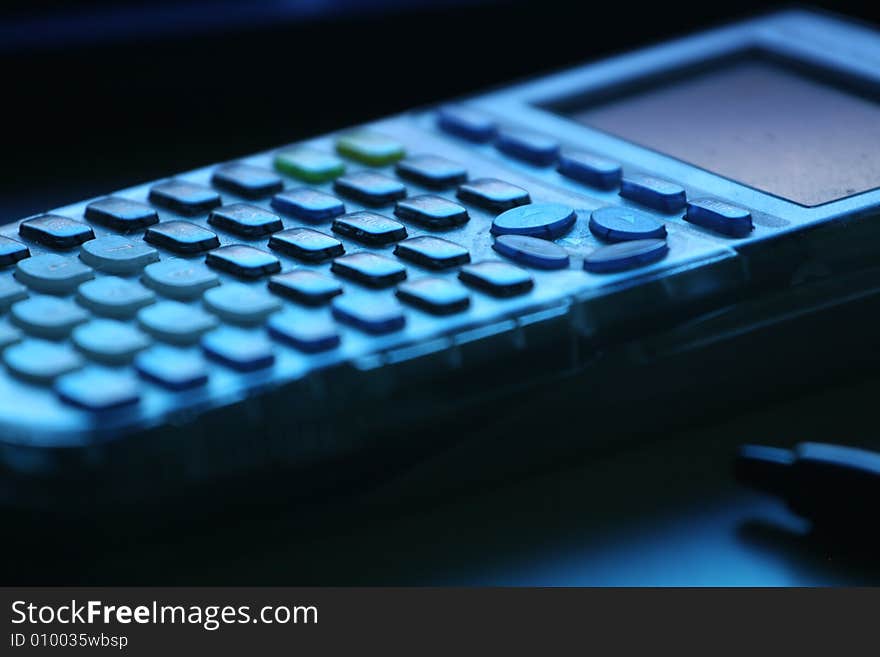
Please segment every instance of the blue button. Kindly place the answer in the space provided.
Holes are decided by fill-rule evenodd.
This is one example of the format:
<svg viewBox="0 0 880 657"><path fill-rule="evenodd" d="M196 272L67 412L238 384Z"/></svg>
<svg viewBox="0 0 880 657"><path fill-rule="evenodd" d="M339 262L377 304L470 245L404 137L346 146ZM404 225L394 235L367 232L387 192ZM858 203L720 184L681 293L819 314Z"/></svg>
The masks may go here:
<svg viewBox="0 0 880 657"><path fill-rule="evenodd" d="M467 210L460 205L442 197L431 195L421 195L397 202L394 214L404 221L410 221L435 230L453 228L464 224L470 219Z"/></svg>
<svg viewBox="0 0 880 657"><path fill-rule="evenodd" d="M371 212L363 211L345 215L334 220L332 227L332 231L349 238L373 246L380 246L407 238L407 230L403 225L387 217Z"/></svg>
<svg viewBox="0 0 880 657"><path fill-rule="evenodd" d="M498 135L495 145L498 150L517 159L541 166L549 165L557 159L559 152L559 143L554 139L539 134L523 131L503 130Z"/></svg>
<svg viewBox="0 0 880 657"><path fill-rule="evenodd" d="M27 340L7 348L2 352L2 357L6 365L12 373L26 380L41 383L47 383L59 376L77 369L83 366L83 360L81 356L66 346L40 340Z"/></svg>
<svg viewBox="0 0 880 657"><path fill-rule="evenodd" d="M48 214L21 222L19 226L19 233L23 238L35 241L51 248L62 249L70 249L95 237L92 228L88 225L63 216Z"/></svg>
<svg viewBox="0 0 880 657"><path fill-rule="evenodd" d="M142 241L138 240L130 240L118 235L109 235L86 242L81 248L80 257L82 261L99 270L116 274L133 274L138 272L148 264L159 261L159 252Z"/></svg>
<svg viewBox="0 0 880 657"><path fill-rule="evenodd" d="M496 124L490 117L476 110L460 105L447 105L438 110L436 117L438 127L448 133L478 143L486 142L493 138L496 132Z"/></svg>
<svg viewBox="0 0 880 657"><path fill-rule="evenodd" d="M137 282L114 276L106 276L86 282L79 286L77 293L77 301L97 314L120 318L131 317L142 307L152 304L155 300L155 294Z"/></svg>
<svg viewBox="0 0 880 657"><path fill-rule="evenodd" d="M221 270L242 278L253 279L279 272L281 268L281 262L274 255L251 246L238 244L221 247L208 253L205 261L208 266Z"/></svg>
<svg viewBox="0 0 880 657"><path fill-rule="evenodd" d="M231 327L223 327L206 335L202 338L201 345L206 354L211 358L236 370L248 372L266 368L273 364L275 359L271 343L265 338L261 332Z"/></svg>
<svg viewBox="0 0 880 657"><path fill-rule="evenodd" d="M42 254L19 261L16 265L15 277L29 287L37 291L55 294L68 294L83 282L94 278L94 271L82 263L78 258L53 254Z"/></svg>
<svg viewBox="0 0 880 657"><path fill-rule="evenodd" d="M445 269L458 266L470 262L470 256L467 249L453 242L433 236L418 236L401 242L395 247L394 254L398 257L430 269Z"/></svg>
<svg viewBox="0 0 880 657"><path fill-rule="evenodd" d="M167 296L179 299L191 299L199 296L206 290L220 283L218 275L202 263L186 259L173 258L148 265L143 271L143 281L150 287Z"/></svg>
<svg viewBox="0 0 880 657"><path fill-rule="evenodd" d="M462 286L455 282L447 279L436 277L428 277L400 285L396 292L397 297L403 302L433 314L442 315L447 315L463 311L470 305L470 297L467 291Z"/></svg>
<svg viewBox="0 0 880 657"><path fill-rule="evenodd" d="M167 388L176 391L201 386L207 382L208 376L206 365L201 355L191 350L187 350L161 345L157 345L149 350L141 353L136 358L134 364L138 372L146 379Z"/></svg>
<svg viewBox="0 0 880 657"><path fill-rule="evenodd" d="M406 188L402 183L390 177L371 171L359 171L336 179L333 186L336 192L363 204L371 206L380 206L389 204L406 197Z"/></svg>
<svg viewBox="0 0 880 657"><path fill-rule="evenodd" d="M392 299L371 295L344 295L333 300L332 310L333 316L339 321L372 334L383 334L392 332L402 329L405 325L405 317L399 305Z"/></svg>
<svg viewBox="0 0 880 657"><path fill-rule="evenodd" d="M104 411L132 405L138 402L140 398L138 380L127 374L93 367L62 376L55 384L55 391L61 399L75 406L92 411Z"/></svg>
<svg viewBox="0 0 880 657"><path fill-rule="evenodd" d="M533 279L529 273L518 267L505 262L495 261L483 261L463 267L459 274L459 279L468 285L497 297L510 297L522 294L531 290L534 285Z"/></svg>
<svg viewBox="0 0 880 657"><path fill-rule="evenodd" d="M622 177L622 168L620 164L612 160L581 151L563 151L559 156L558 172L564 176L585 184L602 189L610 189L619 185Z"/></svg>
<svg viewBox="0 0 880 657"><path fill-rule="evenodd" d="M108 197L92 202L86 207L84 215L89 220L120 232L126 233L142 229L159 221L158 214L154 208L142 203L119 197Z"/></svg>
<svg viewBox="0 0 880 657"><path fill-rule="evenodd" d="M203 301L206 307L224 320L238 324L255 324L260 323L272 313L280 309L281 305L280 301L260 288L235 282L231 282L209 290L204 294Z"/></svg>
<svg viewBox="0 0 880 657"><path fill-rule="evenodd" d="M146 335L129 324L115 320L97 319L74 329L72 339L77 348L92 359L109 364L121 364L129 362L135 354L149 346L151 341Z"/></svg>
<svg viewBox="0 0 880 657"><path fill-rule="evenodd" d="M89 313L71 301L47 296L36 296L17 302L11 306L11 320L26 331L35 335L51 339L58 339L66 337L75 326L88 320Z"/></svg>
<svg viewBox="0 0 880 657"><path fill-rule="evenodd" d="M266 197L283 189L283 180L271 170L240 163L234 163L217 168L212 177L212 183L219 188L248 199L257 199Z"/></svg>
<svg viewBox="0 0 880 657"><path fill-rule="evenodd" d="M530 196L527 191L519 187L497 179L483 178L463 184L457 189L457 197L464 202L475 205L492 212L501 212L512 208L530 203Z"/></svg>
<svg viewBox="0 0 880 657"><path fill-rule="evenodd" d="M526 235L548 239L555 239L567 233L575 224L577 216L574 210L564 205L555 203L542 203L523 206L508 210L497 217L492 224L491 231L493 235L513 234Z"/></svg>
<svg viewBox="0 0 880 657"><path fill-rule="evenodd" d="M221 205L221 196L208 187L180 180L170 180L153 186L148 194L150 202L177 213L187 215L194 215L203 214Z"/></svg>
<svg viewBox="0 0 880 657"><path fill-rule="evenodd" d="M666 256L669 250L665 240L657 239L648 239L622 242L602 247L596 250L586 257L583 264L585 270L594 273L605 273L622 271L646 265L660 260Z"/></svg>
<svg viewBox="0 0 880 657"><path fill-rule="evenodd" d="M262 208L242 203L238 203L221 207L211 212L207 222L221 229L226 230L245 237L258 237L281 230L284 226L279 216Z"/></svg>
<svg viewBox="0 0 880 657"><path fill-rule="evenodd" d="M197 308L175 301L166 301L142 309L138 314L138 320L141 326L155 337L165 341L177 344L188 344L196 342L201 335L215 326L218 322L213 316Z"/></svg>
<svg viewBox="0 0 880 657"><path fill-rule="evenodd" d="M24 287L8 276L0 277L0 312L4 312L15 302L27 298L28 292Z"/></svg>
<svg viewBox="0 0 880 657"><path fill-rule="evenodd" d="M498 236L492 246L495 251L524 265L542 269L563 269L569 266L569 257L567 252L561 247L550 241L524 235L507 234Z"/></svg>
<svg viewBox="0 0 880 657"><path fill-rule="evenodd" d="M312 271L303 269L284 273L272 277L268 284L269 289L277 294L305 304L314 306L323 304L343 292L342 286L334 278Z"/></svg>
<svg viewBox="0 0 880 657"><path fill-rule="evenodd" d="M285 311L270 318L268 325L268 332L275 338L291 345L301 351L308 353L315 353L335 348L341 343L335 324L325 315L308 314L295 311Z"/></svg>
<svg viewBox="0 0 880 657"><path fill-rule="evenodd" d="M345 213L345 207L342 201L331 195L320 191L307 188L302 188L284 192L274 196L271 203L273 208L283 213L311 222L317 222L328 221Z"/></svg>
<svg viewBox="0 0 880 657"><path fill-rule="evenodd" d="M342 255L345 251L343 244L332 236L307 228L292 228L275 234L270 238L269 247L307 262L321 262Z"/></svg>
<svg viewBox="0 0 880 657"><path fill-rule="evenodd" d="M24 244L0 235L0 267L7 266L30 256L30 251Z"/></svg>
<svg viewBox="0 0 880 657"><path fill-rule="evenodd" d="M400 177L411 181L423 186L437 189L441 189L465 182L467 178L467 172L461 165L438 156L430 155L422 155L409 158L398 163L396 167L396 172Z"/></svg>
<svg viewBox="0 0 880 657"><path fill-rule="evenodd" d="M649 213L637 209L620 206L607 206L593 211L590 218L589 227L592 233L602 239L615 242L620 241L648 239L654 238L665 239L667 232L664 224Z"/></svg>
<svg viewBox="0 0 880 657"><path fill-rule="evenodd" d="M732 205L717 199L704 198L694 200L690 202L685 216L685 220L710 230L734 237L746 237L754 228L751 215L748 210Z"/></svg>
<svg viewBox="0 0 880 657"><path fill-rule="evenodd" d="M388 287L406 278L406 270L404 266L392 259L366 252L362 252L341 257L334 260L330 270L339 275L368 286L377 288Z"/></svg>
<svg viewBox="0 0 880 657"><path fill-rule="evenodd" d="M650 176L642 175L632 175L623 178L621 182L620 196L641 204L666 213L678 212L684 208L686 203L686 196L685 191L680 185Z"/></svg>

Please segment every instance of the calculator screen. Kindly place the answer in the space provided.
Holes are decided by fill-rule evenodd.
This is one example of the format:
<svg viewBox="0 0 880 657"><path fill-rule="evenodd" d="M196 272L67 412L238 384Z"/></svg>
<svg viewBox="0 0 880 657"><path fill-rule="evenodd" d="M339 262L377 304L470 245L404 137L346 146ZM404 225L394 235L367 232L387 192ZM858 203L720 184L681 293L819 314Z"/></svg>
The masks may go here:
<svg viewBox="0 0 880 657"><path fill-rule="evenodd" d="M815 206L880 187L880 103L772 61L756 58L734 61L687 77L568 112L575 120L765 192L807 206Z"/></svg>

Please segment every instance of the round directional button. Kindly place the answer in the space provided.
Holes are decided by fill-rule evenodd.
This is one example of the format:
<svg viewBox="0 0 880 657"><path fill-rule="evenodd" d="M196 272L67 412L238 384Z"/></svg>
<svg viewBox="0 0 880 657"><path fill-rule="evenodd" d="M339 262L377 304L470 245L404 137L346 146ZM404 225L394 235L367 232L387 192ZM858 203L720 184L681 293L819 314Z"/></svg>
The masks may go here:
<svg viewBox="0 0 880 657"><path fill-rule="evenodd" d="M561 247L551 241L524 235L515 235L509 234L497 236L493 247L495 251L524 265L542 269L563 269L569 266L569 257L567 252Z"/></svg>
<svg viewBox="0 0 880 657"><path fill-rule="evenodd" d="M607 273L623 271L646 265L660 260L666 256L669 250L666 240L656 239L626 241L599 248L584 259L583 268L587 271L594 273Z"/></svg>
<svg viewBox="0 0 880 657"><path fill-rule="evenodd" d="M649 239L655 238L662 239L666 237L666 229L664 224L649 213L637 209L620 206L607 206L593 211L590 218L589 227L592 233L602 239L615 242L621 241Z"/></svg>
<svg viewBox="0 0 880 657"><path fill-rule="evenodd" d="M573 209L561 204L553 203L538 203L518 207L508 210L499 215L494 221L491 228L491 233L495 235L524 235L546 239L555 239L567 233L575 223L577 216Z"/></svg>

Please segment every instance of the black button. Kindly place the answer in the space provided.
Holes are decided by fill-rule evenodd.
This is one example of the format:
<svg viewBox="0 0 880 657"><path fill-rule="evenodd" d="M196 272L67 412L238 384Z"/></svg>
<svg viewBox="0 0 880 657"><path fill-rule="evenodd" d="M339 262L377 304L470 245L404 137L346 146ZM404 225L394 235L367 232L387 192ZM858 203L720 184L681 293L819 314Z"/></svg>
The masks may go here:
<svg viewBox="0 0 880 657"><path fill-rule="evenodd" d="M357 241L370 245L384 245L407 238L406 228L401 224L385 216L370 212L363 211L345 215L334 220L332 227L333 231Z"/></svg>
<svg viewBox="0 0 880 657"><path fill-rule="evenodd" d="M72 248L94 238L94 233L89 225L62 216L49 214L24 221L19 225L19 233L23 238L33 240L51 248L64 249Z"/></svg>
<svg viewBox="0 0 880 657"><path fill-rule="evenodd" d="M346 295L335 299L332 306L332 314L338 321L371 334L384 334L400 330L405 326L406 319L398 303L392 299L380 297L376 298L372 295L350 296Z"/></svg>
<svg viewBox="0 0 880 657"><path fill-rule="evenodd" d="M241 203L221 207L211 212L208 222L218 228L247 237L257 237L281 230L283 226L280 216L255 206Z"/></svg>
<svg viewBox="0 0 880 657"><path fill-rule="evenodd" d="M370 171L360 171L337 179L334 183L334 190L339 193L365 205L376 206L386 205L406 197L406 188L400 182L384 175Z"/></svg>
<svg viewBox="0 0 880 657"><path fill-rule="evenodd" d="M210 266L244 278L252 279L279 272L281 268L281 263L274 255L253 247L245 245L230 245L214 250L207 254L205 263Z"/></svg>
<svg viewBox="0 0 880 657"><path fill-rule="evenodd" d="M313 306L323 304L343 292L343 288L335 279L319 273L307 270L297 270L273 276L268 283L269 289L278 294L302 303Z"/></svg>
<svg viewBox="0 0 880 657"><path fill-rule="evenodd" d="M433 269L445 269L461 265L470 262L470 257L467 249L447 240L431 236L419 236L403 241L396 246L394 253L399 257L410 261L421 266Z"/></svg>
<svg viewBox="0 0 880 657"><path fill-rule="evenodd" d="M182 254L189 254L203 252L219 246L219 240L216 234L211 231L192 223L184 221L167 221L148 228L144 236L145 241Z"/></svg>
<svg viewBox="0 0 880 657"><path fill-rule="evenodd" d="M436 189L442 189L465 182L467 178L467 173L463 166L438 156L430 155L424 155L405 159L396 165L396 171L399 176L420 185Z"/></svg>
<svg viewBox="0 0 880 657"><path fill-rule="evenodd" d="M139 202L117 197L107 197L91 203L85 209L85 218L119 232L129 232L142 229L159 221L158 214L154 208Z"/></svg>
<svg viewBox="0 0 880 657"><path fill-rule="evenodd" d="M452 201L438 196L428 195L422 195L401 201L396 204L395 211L396 216L406 221L411 221L432 229L446 229L461 226L469 220L469 215L465 208Z"/></svg>
<svg viewBox="0 0 880 657"><path fill-rule="evenodd" d="M466 284L498 297L509 297L522 294L532 289L534 284L531 276L525 271L518 267L499 261L485 261L463 267L459 275L460 280Z"/></svg>
<svg viewBox="0 0 880 657"><path fill-rule="evenodd" d="M457 195L463 202L473 204L493 212L501 212L522 205L530 203L530 196L526 190L506 182L495 179L486 178L477 180L461 185L458 190Z"/></svg>
<svg viewBox="0 0 880 657"><path fill-rule="evenodd" d="M0 266L7 266L30 256L29 248L21 243L6 237L0 236Z"/></svg>
<svg viewBox="0 0 880 657"><path fill-rule="evenodd" d="M212 209L221 205L221 197L211 189L205 186L178 180L171 180L153 186L148 194L150 202L180 214L189 215L196 215L206 213Z"/></svg>
<svg viewBox="0 0 880 657"><path fill-rule="evenodd" d="M266 197L283 190L283 180L271 170L240 163L234 163L217 168L212 177L212 183L217 187L248 199L257 199Z"/></svg>
<svg viewBox="0 0 880 657"><path fill-rule="evenodd" d="M320 262L342 255L345 251L343 244L334 237L309 228L293 228L274 234L269 241L269 247L310 263Z"/></svg>
<svg viewBox="0 0 880 657"><path fill-rule="evenodd" d="M401 284L396 292L399 299L404 302L433 314L444 315L453 314L464 310L470 305L470 297L466 290L455 282L443 278L431 277Z"/></svg>
<svg viewBox="0 0 880 657"><path fill-rule="evenodd" d="M309 188L301 188L277 194L272 200L272 207L279 211L314 223L329 220L345 213L345 206L340 200L329 194Z"/></svg>
<svg viewBox="0 0 880 657"><path fill-rule="evenodd" d="M331 264L331 271L367 286L378 288L388 287L406 278L406 271L404 266L394 260L370 253L357 253L338 258Z"/></svg>

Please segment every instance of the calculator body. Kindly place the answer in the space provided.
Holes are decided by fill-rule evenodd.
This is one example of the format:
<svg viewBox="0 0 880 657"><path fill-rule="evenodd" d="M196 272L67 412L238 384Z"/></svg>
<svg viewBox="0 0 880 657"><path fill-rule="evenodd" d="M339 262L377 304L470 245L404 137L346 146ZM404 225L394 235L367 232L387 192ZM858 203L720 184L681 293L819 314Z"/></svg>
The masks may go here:
<svg viewBox="0 0 880 657"><path fill-rule="evenodd" d="M4 506L91 508L147 502L235 479L270 476L308 495L352 471L373 480L459 448L463 434L428 433L427 428L459 414L469 418L505 411L505 403L549 403L555 386L583 392L581 414L595 423L646 424L657 432L684 393L692 406L717 406L726 393L725 382L754 377L753 395L772 390L775 381L804 376L803 369L762 373L759 361L725 342L778 323L784 343L807 323L790 320L872 294L880 280L876 265L880 244L880 183L874 160L846 172L846 154L829 142L830 158L804 164L805 151L775 146L750 166L735 112L718 120L693 121L698 138L681 135L675 109L701 93L713 109L725 87L712 76L734 76L747 91L780 78L822 108L835 107L840 93L854 96L852 133L833 138L851 149L859 144L859 125L880 86L880 33L828 17L800 11L770 15L454 102L494 126L486 140L438 121L438 107L419 109L359 127L403 146L408 156L432 155L463 165L469 181L496 179L527 191L532 205L570 208L576 221L551 239L568 255L566 267L546 270L524 255L498 252L494 227L503 213L462 197L459 183L440 189L403 179L409 197L436 195L467 208L468 222L439 230L394 215L394 202L379 207L345 197L346 213L371 211L403 223L408 239L434 235L466 248L471 264L499 260L526 272L533 286L519 294L500 296L461 280L463 265L440 270L395 256L398 242L374 245L336 234L348 254L367 252L404 264L408 282L435 276L462 286L471 299L467 309L439 315L400 301L397 284L375 289L343 277L344 298L399 306L403 325L380 334L339 319L329 305L313 308L282 298L280 311L337 325L339 345L313 354L267 335L267 322L236 328L236 338L269 341L274 359L269 366L243 372L206 357L207 381L198 387L172 391L145 378L129 364L109 366L83 358L83 366L127 378L136 388L136 402L96 412L79 407L59 393L59 381L34 383L0 367L0 492ZM647 213L666 230L664 254L643 262L623 261L612 252L613 270L584 269L599 250L628 240L605 239L590 217L606 206ZM525 445L483 445L484 460L471 460L470 470L489 472L501 459L532 466L543 452L587 450L610 436L574 430ZM209 212L183 214L157 205L160 222L186 221L215 233L221 246L245 244L276 255L283 271L311 270L335 279L332 262L312 264L266 248L270 235L247 238L208 222ZM620 164L623 179L597 185L559 169L565 153L586 153L587 177L591 162ZM0 230L3 236L27 244L31 258L51 253L77 257L84 245L62 250L22 236L18 222ZM97 239L119 233L83 218L92 198L51 212L90 225ZM347 175L370 170L398 181L397 160L371 164L343 156ZM306 141L315 152L335 154L348 129ZM210 189L218 164L170 177ZM223 204L244 203L275 213L271 195L256 200L220 189ZM282 174L285 189L310 188L338 196L333 179L313 184ZM521 132L558 142L559 152L544 162L535 154L546 142L516 142ZM151 183L115 192L112 196L151 205ZM233 283L265 290L268 276L248 281L220 269L217 289ZM277 150L236 160L250 166L272 171ZM305 222L280 213L285 229L308 227L331 235L330 223ZM664 182L683 189L687 202L663 209ZM7 309L8 326L20 335L3 353L34 337ZM153 243L162 258L204 263L205 254L183 255ZM724 228L738 209L750 217L747 232ZM197 296L176 301L204 313L206 300ZM201 359L205 346L198 341L178 349ZM621 197L621 184L632 179L647 186ZM737 147L732 165L711 143ZM453 464L446 471L447 482L466 479ZM17 262L1 274L21 284ZM660 128L630 131L629 125L645 126L654 115ZM52 296L80 304L74 289ZM694 373L708 361L724 364L712 372ZM499 131L513 136L512 145L499 145ZM125 234L130 241L143 240L144 230ZM52 340L73 350L70 336ZM703 213L686 218L696 202ZM717 140L712 129L732 132ZM792 185L792 171L806 180Z"/></svg>

